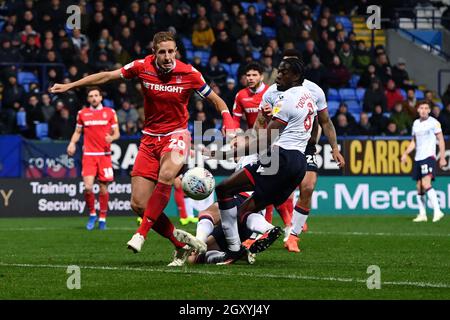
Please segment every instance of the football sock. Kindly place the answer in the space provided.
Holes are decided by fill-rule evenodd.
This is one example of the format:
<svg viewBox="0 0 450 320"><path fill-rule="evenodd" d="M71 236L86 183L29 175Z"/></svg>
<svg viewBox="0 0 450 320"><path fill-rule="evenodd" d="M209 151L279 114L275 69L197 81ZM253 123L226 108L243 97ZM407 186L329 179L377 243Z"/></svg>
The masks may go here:
<svg viewBox="0 0 450 320"><path fill-rule="evenodd" d="M284 202L284 203L277 207L277 209L282 219L285 226L290 226L291 224L291 214L289 210L289 202L292 202L292 199L289 199Z"/></svg>
<svg viewBox="0 0 450 320"><path fill-rule="evenodd" d="M144 212L144 217L140 226L137 231L137 233L141 234L145 239L149 231L160 216L162 212L169 202L172 186L164 183L158 182L151 196L148 200L146 208Z"/></svg>
<svg viewBox="0 0 450 320"><path fill-rule="evenodd" d="M266 220L262 214L258 213L251 213L251 214L247 216L246 226L247 226L250 231L256 232L262 234L271 229L275 227L274 226L268 222Z"/></svg>
<svg viewBox="0 0 450 320"><path fill-rule="evenodd" d="M308 217L309 213L310 210L299 206L296 206L293 213L292 224L291 234L297 236L302 232L303 228L304 225Z"/></svg>
<svg viewBox="0 0 450 320"><path fill-rule="evenodd" d="M172 223L168 217L166 216L164 212L159 216L159 217L157 221L154 223L153 228L157 233L164 237L168 239L173 243L175 247L180 248L184 247L185 243L178 241L175 237L173 233L175 229L174 225Z"/></svg>
<svg viewBox="0 0 450 320"><path fill-rule="evenodd" d="M206 243L208 236L213 232L214 228L212 217L208 215L201 215L197 224L196 233L196 237Z"/></svg>
<svg viewBox="0 0 450 320"><path fill-rule="evenodd" d="M107 191L105 194L99 194L99 200L100 208L99 221L106 221L107 212L108 208L109 194Z"/></svg>
<svg viewBox="0 0 450 320"><path fill-rule="evenodd" d="M416 197L418 203L419 209L419 214L424 215L426 214L425 201L425 195L423 194L417 194Z"/></svg>
<svg viewBox="0 0 450 320"><path fill-rule="evenodd" d="M214 264L225 261L225 256L226 256L225 252L223 252L215 250L210 250L212 251L207 251L205 255L205 260L203 261L207 264Z"/></svg>
<svg viewBox="0 0 450 320"><path fill-rule="evenodd" d="M185 203L186 217L194 217L194 200L190 198L186 197L185 199Z"/></svg>
<svg viewBox="0 0 450 320"><path fill-rule="evenodd" d="M93 216L94 215L96 215L95 204L95 197L94 193L89 191L85 191L84 195L87 207L89 211L89 214Z"/></svg>
<svg viewBox="0 0 450 320"><path fill-rule="evenodd" d="M436 192L432 187L426 191L426 193L428 197L431 201L433 206L434 212L436 212L440 211L440 207Z"/></svg>
<svg viewBox="0 0 450 320"><path fill-rule="evenodd" d="M185 198L183 190L181 187L177 188L175 186L174 194L174 198L178 209L179 215L180 218L184 219L188 217L186 211L185 201L184 197Z"/></svg>
<svg viewBox="0 0 450 320"><path fill-rule="evenodd" d="M224 199L219 199L218 201L221 218L221 222L223 231L228 245L229 250L235 252L240 250L241 243L238 231L237 218L237 209L234 197L230 198Z"/></svg>
<svg viewBox="0 0 450 320"><path fill-rule="evenodd" d="M270 205L266 207L265 218L267 222L272 223L273 213L273 205Z"/></svg>

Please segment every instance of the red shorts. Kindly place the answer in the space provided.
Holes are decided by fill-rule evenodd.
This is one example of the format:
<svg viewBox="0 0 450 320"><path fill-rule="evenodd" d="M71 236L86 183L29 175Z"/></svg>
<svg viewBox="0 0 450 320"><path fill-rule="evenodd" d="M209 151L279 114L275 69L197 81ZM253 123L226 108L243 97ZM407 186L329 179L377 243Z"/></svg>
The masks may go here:
<svg viewBox="0 0 450 320"><path fill-rule="evenodd" d="M138 153L130 176L141 176L156 181L158 180L160 165L160 161L164 154L174 151L186 157L189 155L191 138L189 130L185 130L166 136L151 136L146 134L142 137Z"/></svg>
<svg viewBox="0 0 450 320"><path fill-rule="evenodd" d="M99 181L104 181L106 182L113 181L114 175L112 164L111 155L91 156L83 155L82 162L82 177L91 176L97 177Z"/></svg>

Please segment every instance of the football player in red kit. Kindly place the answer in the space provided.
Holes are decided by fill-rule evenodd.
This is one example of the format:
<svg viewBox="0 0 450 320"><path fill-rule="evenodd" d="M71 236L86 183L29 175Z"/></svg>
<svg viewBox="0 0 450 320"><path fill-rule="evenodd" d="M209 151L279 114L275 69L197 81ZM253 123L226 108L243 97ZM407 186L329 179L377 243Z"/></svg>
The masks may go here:
<svg viewBox="0 0 450 320"><path fill-rule="evenodd" d="M190 149L190 134L187 129L188 117L187 104L192 93L196 92L210 101L222 115L224 130L235 130L235 124L224 101L206 84L202 76L195 68L176 59L177 50L174 35L169 32L157 32L152 40L153 54L149 55L143 59L136 60L119 69L113 71L94 74L72 83L62 84L56 84L49 90L53 93L63 92L72 88L87 85L102 84L112 80L123 78L127 79L138 78L141 82L144 98L145 122L138 154L131 174L132 178L132 186L131 205L134 211L143 217L143 221L136 232L127 244L128 248L139 253L151 228L171 241L176 248L174 261L169 266L177 266L178 258L190 253L194 250L205 252L206 245L188 233L181 230L176 230L171 222L163 212L168 203L173 183L183 166Z"/></svg>
<svg viewBox="0 0 450 320"><path fill-rule="evenodd" d="M82 161L82 174L85 190L84 192L86 204L89 211L89 218L86 228L90 230L94 229L97 221L99 222L98 227L103 231L106 227L106 218L108 207L109 194L108 193L108 183L114 180L110 146L112 141L117 140L120 136L116 114L114 110L110 108L103 107L100 88L96 87L88 88L87 95L87 99L90 105L78 112L76 128L74 133L67 148L67 152L69 156L73 156L76 151L76 144L79 140L82 133L84 138ZM98 220L95 208L95 196L93 192L93 186L96 176L100 187L99 196L100 212Z"/></svg>
<svg viewBox="0 0 450 320"><path fill-rule="evenodd" d="M233 118L236 122L236 126L240 127L240 121L243 115L245 115L247 126L249 129L253 128L258 116L260 104L263 96L269 87L263 81L263 77L264 68L259 62L250 62L245 69L245 74L247 83L247 87L239 91L236 95L233 110ZM277 207L279 213L287 229L291 224L291 218L294 206L293 203L293 197L291 197L282 204ZM266 206L265 214L266 220L270 223L272 222L273 210L273 205Z"/></svg>

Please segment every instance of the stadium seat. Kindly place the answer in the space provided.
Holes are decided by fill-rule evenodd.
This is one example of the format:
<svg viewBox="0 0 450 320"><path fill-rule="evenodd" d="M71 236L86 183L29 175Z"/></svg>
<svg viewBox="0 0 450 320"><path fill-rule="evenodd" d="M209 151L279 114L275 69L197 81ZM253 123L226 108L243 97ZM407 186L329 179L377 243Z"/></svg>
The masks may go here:
<svg viewBox="0 0 450 320"><path fill-rule="evenodd" d="M362 110L362 108L359 102L355 100L345 100L347 101L343 101L347 104L349 112L353 114L357 113L359 114Z"/></svg>
<svg viewBox="0 0 450 320"><path fill-rule="evenodd" d="M3 31L3 28L5 24L5 20L0 20L0 32Z"/></svg>
<svg viewBox="0 0 450 320"><path fill-rule="evenodd" d="M406 99L407 98L407 94L405 90L404 89L400 89L400 92L403 98Z"/></svg>
<svg viewBox="0 0 450 320"><path fill-rule="evenodd" d="M187 48L186 53L186 59L190 62L192 62L194 57L194 52L192 50L188 50Z"/></svg>
<svg viewBox="0 0 450 320"><path fill-rule="evenodd" d="M341 98L338 91L336 89L330 88L328 91L327 95L327 99L330 101L341 101Z"/></svg>
<svg viewBox="0 0 450 320"><path fill-rule="evenodd" d="M192 43L191 39L190 39L186 37L182 37L181 39L184 46L186 50L192 50L194 49Z"/></svg>
<svg viewBox="0 0 450 320"><path fill-rule="evenodd" d="M355 89L351 88L342 88L340 89L339 90L339 94L342 100L357 100L357 95L356 97Z"/></svg>
<svg viewBox="0 0 450 320"><path fill-rule="evenodd" d="M263 27L263 31L266 36L270 39L276 38L276 30L274 28L268 27Z"/></svg>
<svg viewBox="0 0 450 320"><path fill-rule="evenodd" d="M115 109L113 108L115 108L114 101L110 99L103 99L103 105L107 107Z"/></svg>
<svg viewBox="0 0 450 320"><path fill-rule="evenodd" d="M198 50L194 51L194 57L196 56L200 57L202 65L207 65L209 62L210 52L206 50Z"/></svg>
<svg viewBox="0 0 450 320"><path fill-rule="evenodd" d="M356 74L353 74L349 82L351 88L355 88L356 90L357 86L357 85L360 79L360 76Z"/></svg>
<svg viewBox="0 0 450 320"><path fill-rule="evenodd" d="M47 123L37 123L35 128L36 132L36 137L39 139L43 139L48 137L48 134L49 128Z"/></svg>
<svg viewBox="0 0 450 320"><path fill-rule="evenodd" d="M247 13L249 6L254 5L256 9L256 6L252 3L246 2L242 2L240 3L242 7L244 12Z"/></svg>
<svg viewBox="0 0 450 320"><path fill-rule="evenodd" d="M238 69L240 65L239 63L235 63L231 64L231 74L236 80L238 75L237 76Z"/></svg>
<svg viewBox="0 0 450 320"><path fill-rule="evenodd" d="M340 102L336 101L329 101L327 105L328 105L328 112L330 116L330 117L334 116L334 115L338 109Z"/></svg>
<svg viewBox="0 0 450 320"><path fill-rule="evenodd" d="M231 64L221 63L221 65L228 74L230 76L232 75L231 66Z"/></svg>
<svg viewBox="0 0 450 320"><path fill-rule="evenodd" d="M335 21L337 22L335 23L340 23L342 24L344 28L348 35L353 29L353 25L350 19L346 16L336 16Z"/></svg>
<svg viewBox="0 0 450 320"><path fill-rule="evenodd" d="M360 113L352 113L352 114L355 119L356 123L359 123L360 119Z"/></svg>
<svg viewBox="0 0 450 320"><path fill-rule="evenodd" d="M415 91L415 95L416 99L420 100L423 99L424 99L424 94L421 90L417 89Z"/></svg>
<svg viewBox="0 0 450 320"><path fill-rule="evenodd" d="M252 52L253 61L254 60L259 60L261 57L261 52L255 50L255 51Z"/></svg>
<svg viewBox="0 0 450 320"><path fill-rule="evenodd" d="M21 130L25 130L27 127L26 116L26 112L24 111L18 111L16 114L16 123L19 129Z"/></svg>
<svg viewBox="0 0 450 320"><path fill-rule="evenodd" d="M364 88L357 88L356 90L356 94L357 98L360 102L363 101L366 89Z"/></svg>
<svg viewBox="0 0 450 320"><path fill-rule="evenodd" d="M443 103L439 102L435 102L436 105L439 106L439 107L442 111L444 108Z"/></svg>
<svg viewBox="0 0 450 320"><path fill-rule="evenodd" d="M39 81L37 77L34 73L30 72L26 72L20 71L17 75L17 80L18 84L23 85L28 85L31 83L39 83Z"/></svg>
<svg viewBox="0 0 450 320"><path fill-rule="evenodd" d="M263 2L259 2L254 4L257 10L259 16L261 16L262 12L264 12L265 8L266 8L266 4Z"/></svg>

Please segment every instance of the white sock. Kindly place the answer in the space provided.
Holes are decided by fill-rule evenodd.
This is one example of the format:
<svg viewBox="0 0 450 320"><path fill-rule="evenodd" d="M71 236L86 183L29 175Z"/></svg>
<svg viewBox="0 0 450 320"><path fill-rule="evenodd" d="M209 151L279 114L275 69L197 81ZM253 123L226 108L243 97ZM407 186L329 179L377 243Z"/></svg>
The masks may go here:
<svg viewBox="0 0 450 320"><path fill-rule="evenodd" d="M291 224L292 222L291 234L293 234L297 236L302 232L304 224L305 224L308 217L307 213L306 215L298 211L298 209L296 208L293 213L292 219Z"/></svg>
<svg viewBox="0 0 450 320"><path fill-rule="evenodd" d="M186 197L185 200L185 206L186 212L188 217L194 217L194 200L190 198Z"/></svg>
<svg viewBox="0 0 450 320"><path fill-rule="evenodd" d="M208 264L215 264L220 262L224 262L226 254L223 252L215 250L210 250L212 251L207 251L205 254L205 263Z"/></svg>
<svg viewBox="0 0 450 320"><path fill-rule="evenodd" d="M430 188L426 193L429 199L431 200L433 207L435 213L440 211L440 207L436 192L433 188Z"/></svg>
<svg viewBox="0 0 450 320"><path fill-rule="evenodd" d="M247 219L246 224L249 230L255 232L262 234L271 229L275 227L274 226L268 222L266 220L262 214L260 213L253 213L248 215Z"/></svg>
<svg viewBox="0 0 450 320"><path fill-rule="evenodd" d="M418 203L419 209L419 214L422 215L426 215L425 200L425 195L421 195L417 194L416 197Z"/></svg>
<svg viewBox="0 0 450 320"><path fill-rule="evenodd" d="M196 233L196 238L201 240L206 243L208 236L213 232L214 228L214 226L211 220L206 218L200 219L197 224Z"/></svg>
<svg viewBox="0 0 450 320"><path fill-rule="evenodd" d="M219 200L219 205L221 220L222 228L228 245L228 249L235 252L240 250L241 243L238 230L237 219L237 208L238 207L234 206L228 209L220 209L221 204Z"/></svg>

